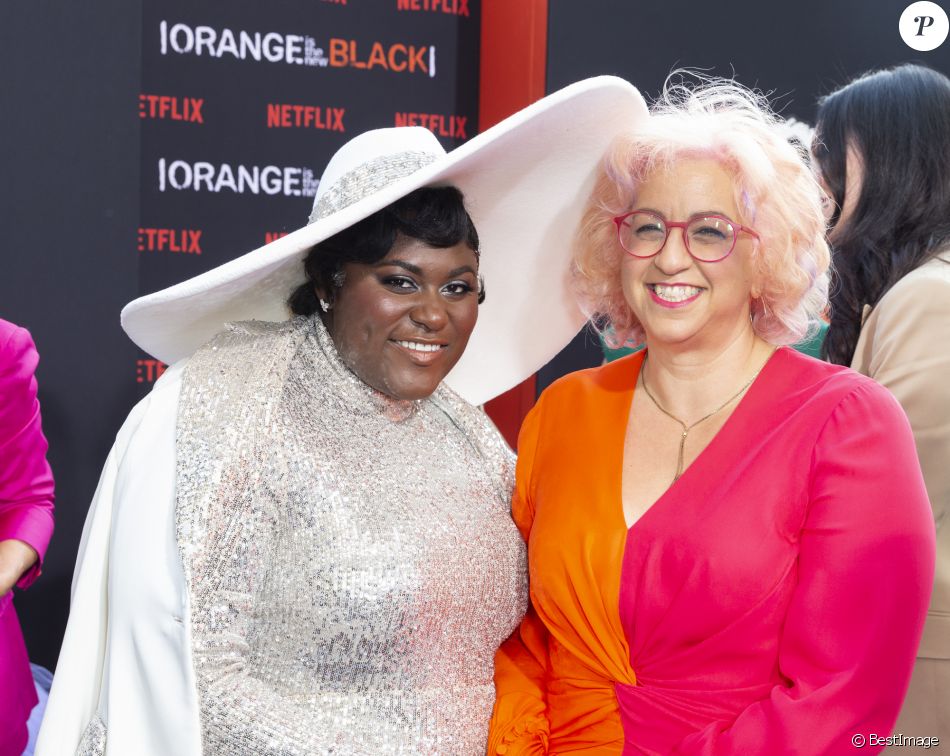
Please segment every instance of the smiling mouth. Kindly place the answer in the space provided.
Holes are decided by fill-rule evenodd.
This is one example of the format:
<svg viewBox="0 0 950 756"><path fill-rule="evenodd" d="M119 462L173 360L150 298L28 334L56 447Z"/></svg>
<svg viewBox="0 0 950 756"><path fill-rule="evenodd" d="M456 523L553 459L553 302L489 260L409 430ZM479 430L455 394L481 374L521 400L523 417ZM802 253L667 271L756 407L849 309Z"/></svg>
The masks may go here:
<svg viewBox="0 0 950 756"><path fill-rule="evenodd" d="M700 287L678 284L669 285L667 284L648 284L647 286L657 299L670 303L681 303L693 299L704 290Z"/></svg>
<svg viewBox="0 0 950 756"><path fill-rule="evenodd" d="M420 367L427 367L441 361L443 355L448 348L448 344L407 340L398 340L394 339L389 341L413 364Z"/></svg>
<svg viewBox="0 0 950 756"><path fill-rule="evenodd" d="M428 353L437 352L447 348L447 344L424 342L401 340L392 340L398 345L408 350L423 353Z"/></svg>

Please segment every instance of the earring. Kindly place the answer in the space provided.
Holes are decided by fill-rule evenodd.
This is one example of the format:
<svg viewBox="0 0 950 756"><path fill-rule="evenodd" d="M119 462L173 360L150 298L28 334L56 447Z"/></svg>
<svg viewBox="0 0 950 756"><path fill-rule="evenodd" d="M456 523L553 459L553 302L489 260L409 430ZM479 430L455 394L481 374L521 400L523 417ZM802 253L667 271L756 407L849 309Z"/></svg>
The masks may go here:
<svg viewBox="0 0 950 756"><path fill-rule="evenodd" d="M332 304L321 298L319 302L320 307L323 312L326 313L332 308Z"/></svg>

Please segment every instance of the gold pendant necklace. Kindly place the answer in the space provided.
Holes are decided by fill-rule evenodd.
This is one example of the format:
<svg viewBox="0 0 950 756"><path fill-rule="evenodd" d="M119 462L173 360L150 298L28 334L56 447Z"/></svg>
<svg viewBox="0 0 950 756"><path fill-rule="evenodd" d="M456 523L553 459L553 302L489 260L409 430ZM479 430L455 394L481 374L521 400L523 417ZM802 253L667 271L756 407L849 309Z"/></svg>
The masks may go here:
<svg viewBox="0 0 950 756"><path fill-rule="evenodd" d="M651 393L646 382L645 371L647 360L646 355L640 373L640 380L646 394L656 407L664 414L681 426L682 432L680 439L676 472L672 482L676 481L683 473L685 443L689 432L698 425L717 414L735 400L747 390L756 379L775 350L773 350L758 371L734 394L722 404L714 410L688 426L681 420L664 408Z"/></svg>

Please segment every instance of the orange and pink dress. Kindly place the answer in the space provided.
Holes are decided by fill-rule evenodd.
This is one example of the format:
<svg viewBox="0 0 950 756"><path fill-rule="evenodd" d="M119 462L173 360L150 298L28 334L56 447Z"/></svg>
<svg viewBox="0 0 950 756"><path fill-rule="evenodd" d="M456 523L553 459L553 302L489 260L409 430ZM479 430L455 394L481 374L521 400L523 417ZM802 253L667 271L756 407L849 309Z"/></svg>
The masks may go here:
<svg viewBox="0 0 950 756"><path fill-rule="evenodd" d="M782 348L776 351L714 439L669 489L627 530L622 509L621 474L626 426L643 353L565 377L546 390L522 427L512 516L528 544L531 607L520 628L499 650L496 661L496 700L488 746L489 756L535 754L827 754L852 752L852 735L890 735L908 684L932 586L936 533L909 426L898 404L885 389L854 372Z"/></svg>

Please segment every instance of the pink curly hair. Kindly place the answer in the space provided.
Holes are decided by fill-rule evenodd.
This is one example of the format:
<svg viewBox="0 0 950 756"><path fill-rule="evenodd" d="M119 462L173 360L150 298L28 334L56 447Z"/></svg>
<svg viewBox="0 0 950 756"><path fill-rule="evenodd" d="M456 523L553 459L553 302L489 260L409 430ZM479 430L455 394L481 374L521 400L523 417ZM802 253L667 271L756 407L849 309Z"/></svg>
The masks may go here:
<svg viewBox="0 0 950 756"><path fill-rule="evenodd" d="M758 336L775 345L795 343L815 329L827 305L830 258L820 200L821 191L802 154L785 139L765 98L730 80L701 78L696 85L688 84L681 73L668 78L663 93L651 109L651 116L642 126L618 138L606 156L579 230L572 268L574 290L587 314L603 328L606 342L612 347L642 343L645 332L624 298L619 270L625 254L618 241L612 218L634 208L638 185L656 169L664 169L683 158L713 158L735 176L735 196L741 223L754 227L760 236L753 271L761 293L751 304L753 327Z"/></svg>

